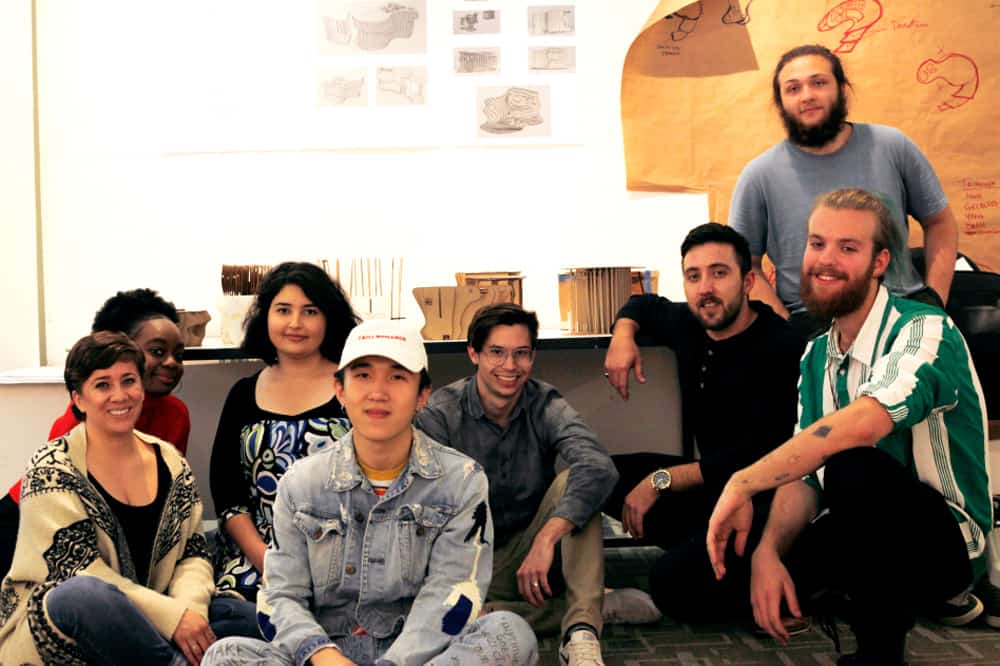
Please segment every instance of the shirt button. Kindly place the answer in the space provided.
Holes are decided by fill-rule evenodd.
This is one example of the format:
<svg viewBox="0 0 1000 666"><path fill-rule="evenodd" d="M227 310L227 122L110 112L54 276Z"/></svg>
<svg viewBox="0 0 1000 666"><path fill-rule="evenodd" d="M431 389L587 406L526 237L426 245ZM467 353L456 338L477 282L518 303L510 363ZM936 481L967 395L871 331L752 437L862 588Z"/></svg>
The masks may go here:
<svg viewBox="0 0 1000 666"><path fill-rule="evenodd" d="M364 516L361 512L357 512L354 517L356 521L360 523L365 521L365 517Z"/></svg>
<svg viewBox="0 0 1000 666"><path fill-rule="evenodd" d="M713 350L709 349L706 354L710 356L713 355Z"/></svg>
<svg viewBox="0 0 1000 666"><path fill-rule="evenodd" d="M348 575L353 575L356 573L356 569L354 565L352 564L347 564L345 568L345 573Z"/></svg>
<svg viewBox="0 0 1000 666"><path fill-rule="evenodd" d="M843 369L840 369L839 371L839 375L843 376L847 372Z"/></svg>
<svg viewBox="0 0 1000 666"><path fill-rule="evenodd" d="M707 366L703 366L705 365L701 366L701 370L702 372L706 372L707 370Z"/></svg>

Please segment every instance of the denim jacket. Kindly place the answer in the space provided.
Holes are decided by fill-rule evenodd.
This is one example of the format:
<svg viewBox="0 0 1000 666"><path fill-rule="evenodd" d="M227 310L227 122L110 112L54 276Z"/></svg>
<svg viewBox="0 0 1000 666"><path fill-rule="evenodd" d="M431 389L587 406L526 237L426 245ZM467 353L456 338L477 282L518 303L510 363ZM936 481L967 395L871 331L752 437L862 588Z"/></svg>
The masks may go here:
<svg viewBox="0 0 1000 666"><path fill-rule="evenodd" d="M274 508L274 541L266 552L264 585L259 600L262 631L299 664L304 664L314 652L353 632L364 631L376 638L393 641L377 663L398 665L423 664L445 649L449 642L478 616L492 573L493 526L489 512L487 479L478 463L414 428L409 463L382 498L377 495L356 462L352 431L325 452L297 461L280 480Z"/></svg>

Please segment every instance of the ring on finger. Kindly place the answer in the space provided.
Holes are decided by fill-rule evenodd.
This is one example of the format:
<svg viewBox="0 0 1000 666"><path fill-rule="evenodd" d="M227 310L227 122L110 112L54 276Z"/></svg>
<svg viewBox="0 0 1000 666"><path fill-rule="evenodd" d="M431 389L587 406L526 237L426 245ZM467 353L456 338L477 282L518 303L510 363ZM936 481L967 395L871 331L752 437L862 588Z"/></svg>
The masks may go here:
<svg viewBox="0 0 1000 666"><path fill-rule="evenodd" d="M536 588L540 586L540 583L537 581L535 581L532 583L533 587L537 587Z"/></svg>

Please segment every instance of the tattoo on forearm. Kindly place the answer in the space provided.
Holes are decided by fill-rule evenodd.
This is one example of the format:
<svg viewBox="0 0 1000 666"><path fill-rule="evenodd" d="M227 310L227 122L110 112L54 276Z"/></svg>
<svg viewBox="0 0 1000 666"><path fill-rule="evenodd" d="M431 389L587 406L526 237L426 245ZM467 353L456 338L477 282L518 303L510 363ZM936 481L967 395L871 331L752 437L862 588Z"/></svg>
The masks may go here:
<svg viewBox="0 0 1000 666"><path fill-rule="evenodd" d="M832 427L825 425L817 427L813 432L813 435L820 438L826 438L832 430Z"/></svg>

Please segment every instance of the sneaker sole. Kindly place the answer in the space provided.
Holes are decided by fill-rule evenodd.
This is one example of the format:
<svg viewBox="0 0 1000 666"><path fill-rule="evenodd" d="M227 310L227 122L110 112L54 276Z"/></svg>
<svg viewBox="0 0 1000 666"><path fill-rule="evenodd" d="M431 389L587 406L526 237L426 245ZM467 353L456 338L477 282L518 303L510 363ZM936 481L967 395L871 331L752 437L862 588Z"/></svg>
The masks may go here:
<svg viewBox="0 0 1000 666"><path fill-rule="evenodd" d="M988 614L984 614L984 620L987 625L993 628L1000 629L1000 616Z"/></svg>
<svg viewBox="0 0 1000 666"><path fill-rule="evenodd" d="M964 626L970 623L981 615L984 610L984 603L976 597L972 597L978 602L968 611L962 615L950 617L939 617L935 619L940 623L948 626L957 627ZM1000 618L994 618L997 624L990 624L990 626L994 626L1000 629ZM989 617L987 617L987 623L989 624Z"/></svg>

